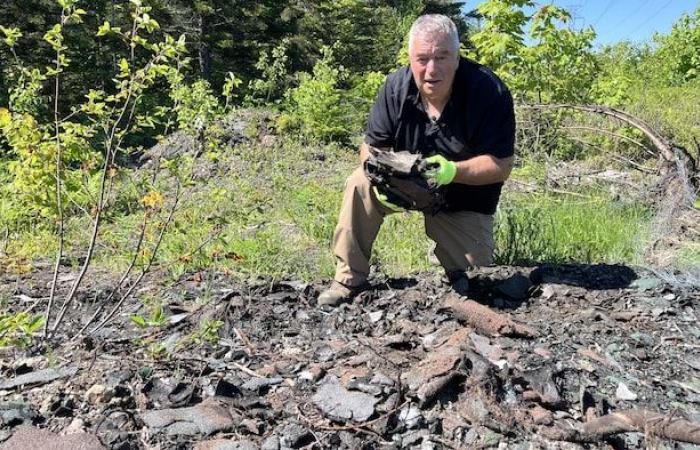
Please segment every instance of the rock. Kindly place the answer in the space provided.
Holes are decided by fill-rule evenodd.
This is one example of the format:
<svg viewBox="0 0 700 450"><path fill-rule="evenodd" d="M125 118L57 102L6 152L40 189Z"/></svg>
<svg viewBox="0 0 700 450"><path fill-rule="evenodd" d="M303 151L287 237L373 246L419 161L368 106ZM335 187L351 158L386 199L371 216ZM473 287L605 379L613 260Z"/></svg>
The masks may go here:
<svg viewBox="0 0 700 450"><path fill-rule="evenodd" d="M498 365L499 360L503 359L503 352L499 346L491 345L489 339L476 333L471 333L470 338L477 352L492 363Z"/></svg>
<svg viewBox="0 0 700 450"><path fill-rule="evenodd" d="M86 433L77 433L60 436L47 430L37 428L29 426L23 426L17 429L12 436L0 446L0 450L26 450L30 448L40 450L106 450L97 437Z"/></svg>
<svg viewBox="0 0 700 450"><path fill-rule="evenodd" d="M259 447L250 441L239 441L220 439L216 439L198 443L194 446L194 450L258 450Z"/></svg>
<svg viewBox="0 0 700 450"><path fill-rule="evenodd" d="M553 418L552 413L548 410L538 405L531 409L530 411L534 423L538 425L551 425L553 422Z"/></svg>
<svg viewBox="0 0 700 450"><path fill-rule="evenodd" d="M76 418L71 421L71 422L62 432L62 434L73 434L82 433L86 432L84 419Z"/></svg>
<svg viewBox="0 0 700 450"><path fill-rule="evenodd" d="M471 428L465 435L462 441L468 446L471 446L475 444L479 438L479 435L477 431L473 428Z"/></svg>
<svg viewBox="0 0 700 450"><path fill-rule="evenodd" d="M402 436L402 448L407 448L417 444L425 439L429 434L428 430L423 429L419 430L412 431L407 433Z"/></svg>
<svg viewBox="0 0 700 450"><path fill-rule="evenodd" d="M661 284L661 280L655 277L644 277L634 280L628 287L642 291L646 291L655 289L657 287Z"/></svg>
<svg viewBox="0 0 700 450"><path fill-rule="evenodd" d="M163 432L169 435L193 435L198 434L209 435L219 431L231 430L235 424L228 410L215 399L209 398L194 407L148 411L143 413L141 417L145 424L155 432Z"/></svg>
<svg viewBox="0 0 700 450"><path fill-rule="evenodd" d="M643 347L650 347L654 345L654 338L650 335L646 333L640 332L635 332L630 335L630 337L638 346Z"/></svg>
<svg viewBox="0 0 700 450"><path fill-rule="evenodd" d="M320 365L316 364L312 364L307 370L301 371L298 375L299 381L304 381L314 383L321 379L325 375L325 371Z"/></svg>
<svg viewBox="0 0 700 450"><path fill-rule="evenodd" d="M309 430L297 423L290 423L280 429L279 432L281 436L279 443L280 447L299 448L309 444L313 440L313 436Z"/></svg>
<svg viewBox="0 0 700 450"><path fill-rule="evenodd" d="M241 421L240 426L244 428L250 433L255 435L259 435L260 433L260 424L256 421L252 419L245 419Z"/></svg>
<svg viewBox="0 0 700 450"><path fill-rule="evenodd" d="M371 323L375 323L379 321L383 318L384 312L382 311L374 311L376 312L371 312L367 314L369 319Z"/></svg>
<svg viewBox="0 0 700 450"><path fill-rule="evenodd" d="M552 358L552 354L550 350L546 347L535 347L532 352L540 356L545 359L549 359Z"/></svg>
<svg viewBox="0 0 700 450"><path fill-rule="evenodd" d="M260 448L262 449L260 450L279 450L280 448L280 441L278 437L274 435L268 437L262 444Z"/></svg>
<svg viewBox="0 0 700 450"><path fill-rule="evenodd" d="M417 428L422 423L423 417L420 410L414 406L409 406L411 407L406 407L401 410L398 417L399 421L405 424L408 429Z"/></svg>
<svg viewBox="0 0 700 450"><path fill-rule="evenodd" d="M325 415L333 420L344 422L348 421L361 422L368 420L374 413L374 407L378 400L372 396L364 393L348 391L337 383L333 382L328 382L320 387L318 391L313 397L313 402Z"/></svg>
<svg viewBox="0 0 700 450"><path fill-rule="evenodd" d="M127 382L133 378L133 372L129 370L117 370L110 373L107 377L106 383L110 386L115 386Z"/></svg>
<svg viewBox="0 0 700 450"><path fill-rule="evenodd" d="M32 372L15 377L11 379L0 379L0 389L12 389L16 387L27 385L35 385L44 384L62 378L71 377L77 373L78 368L73 366L65 367L64 368L56 369L51 368Z"/></svg>
<svg viewBox="0 0 700 450"><path fill-rule="evenodd" d="M21 400L14 401L4 402L0 403L0 424L8 426L16 426L28 419L30 419L36 415L30 408L31 405Z"/></svg>
<svg viewBox="0 0 700 450"><path fill-rule="evenodd" d="M380 372L376 372L369 383L382 386L394 386L395 383L393 379L392 379Z"/></svg>
<svg viewBox="0 0 700 450"><path fill-rule="evenodd" d="M620 400L627 401L634 401L638 399L638 395L629 390L625 383L619 382L616 392L616 398Z"/></svg>
<svg viewBox="0 0 700 450"><path fill-rule="evenodd" d="M114 395L114 390L105 386L100 384L96 384L89 388L85 394L85 398L87 402L94 405L102 403L107 403L111 400Z"/></svg>
<svg viewBox="0 0 700 450"><path fill-rule="evenodd" d="M280 384L284 381L283 378L278 377L272 378L263 378L253 377L248 380L241 385L241 388L251 391L258 391L271 386Z"/></svg>
<svg viewBox="0 0 700 450"><path fill-rule="evenodd" d="M488 431L483 437L483 445L487 447L498 446L503 436L500 434L492 431Z"/></svg>
<svg viewBox="0 0 700 450"><path fill-rule="evenodd" d="M541 297L547 300L551 299L557 293L555 289L552 284L547 284L542 288Z"/></svg>
<svg viewBox="0 0 700 450"><path fill-rule="evenodd" d="M522 300L528 297L529 290L532 284L529 278L520 273L517 273L497 286L497 290L504 295L515 300Z"/></svg>

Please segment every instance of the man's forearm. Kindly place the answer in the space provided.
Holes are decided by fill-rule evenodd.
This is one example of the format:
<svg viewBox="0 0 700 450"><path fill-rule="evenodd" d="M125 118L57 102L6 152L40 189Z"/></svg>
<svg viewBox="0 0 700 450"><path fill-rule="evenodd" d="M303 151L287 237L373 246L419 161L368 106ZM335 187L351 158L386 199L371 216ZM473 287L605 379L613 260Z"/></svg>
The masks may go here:
<svg viewBox="0 0 700 450"><path fill-rule="evenodd" d="M513 157L503 158L497 158L491 155L480 155L464 161L460 161L456 162L457 170L453 183L473 185L486 185L501 182L506 180L510 174L513 162Z"/></svg>

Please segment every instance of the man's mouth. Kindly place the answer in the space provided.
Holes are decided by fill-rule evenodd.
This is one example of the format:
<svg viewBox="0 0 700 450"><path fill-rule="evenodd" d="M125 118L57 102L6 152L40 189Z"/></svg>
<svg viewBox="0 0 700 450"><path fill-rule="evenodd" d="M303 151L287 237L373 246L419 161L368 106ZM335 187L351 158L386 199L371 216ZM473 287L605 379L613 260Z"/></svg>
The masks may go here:
<svg viewBox="0 0 700 450"><path fill-rule="evenodd" d="M431 85L435 85L441 82L441 80L424 80L425 84Z"/></svg>

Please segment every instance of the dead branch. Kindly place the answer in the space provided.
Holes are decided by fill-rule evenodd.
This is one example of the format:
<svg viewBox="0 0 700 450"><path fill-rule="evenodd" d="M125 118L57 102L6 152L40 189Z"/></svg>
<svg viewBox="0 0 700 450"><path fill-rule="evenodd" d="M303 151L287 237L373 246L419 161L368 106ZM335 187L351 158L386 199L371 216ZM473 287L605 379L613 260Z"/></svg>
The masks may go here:
<svg viewBox="0 0 700 450"><path fill-rule="evenodd" d="M651 142L665 161L664 170L669 171L673 169L679 160L677 152L681 153L687 161L691 174L697 170L697 163L687 150L683 148L673 144L658 133L649 125L640 119L622 111L602 105L544 104L534 104L532 105L521 105L521 107L541 110L542 109L569 109L605 115L612 117L636 128L642 132Z"/></svg>
<svg viewBox="0 0 700 450"><path fill-rule="evenodd" d="M486 306L480 304L472 300L462 298L454 294L449 294L443 302L444 306L451 310L456 318L461 322L465 322L479 331L492 336L507 336L533 338L538 336L537 331L527 326L519 324L505 316L495 312Z"/></svg>
<svg viewBox="0 0 700 450"><path fill-rule="evenodd" d="M136 264L145 236L146 228L147 226L148 214L144 212L143 220L141 224L141 228L133 256L127 269L123 274L116 286L108 296L108 297L103 300L98 307L95 312L75 336L76 337L83 334L90 324L97 318L104 308L106 304L108 304L121 289L124 283L130 275L133 268Z"/></svg>
<svg viewBox="0 0 700 450"><path fill-rule="evenodd" d="M175 197L167 218L160 231L160 232L149 259L137 278L131 285L128 290L101 322L92 329L89 333L94 333L108 323L114 316L126 299L130 297L136 287L150 269L154 261L164 237L166 231L171 223L179 202L181 193L181 186L179 180L176 179L177 183Z"/></svg>
<svg viewBox="0 0 700 450"><path fill-rule="evenodd" d="M700 423L692 422L682 418L664 415L646 410L629 410L606 415L586 423L581 426L562 425L561 423L554 427L543 428L539 431L548 439L584 443L594 443L616 434L630 432L640 432L678 441L690 443L700 444Z"/></svg>
<svg viewBox="0 0 700 450"><path fill-rule="evenodd" d="M596 127L578 126L565 126L560 129L569 130L579 130L590 131L594 132L608 135L619 139L627 141L639 147L652 156L656 156L647 146L637 140L628 137L618 133L615 133L611 131Z"/></svg>

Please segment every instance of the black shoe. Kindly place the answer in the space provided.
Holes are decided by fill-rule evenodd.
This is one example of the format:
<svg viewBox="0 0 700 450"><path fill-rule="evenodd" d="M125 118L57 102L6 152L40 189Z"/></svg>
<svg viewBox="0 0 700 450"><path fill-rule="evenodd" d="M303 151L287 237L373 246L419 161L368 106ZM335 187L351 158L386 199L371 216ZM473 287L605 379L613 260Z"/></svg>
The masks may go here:
<svg viewBox="0 0 700 450"><path fill-rule="evenodd" d="M464 271L453 272L447 273L448 281L451 287L454 292L461 296L467 296L469 291L469 277Z"/></svg>

